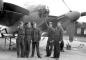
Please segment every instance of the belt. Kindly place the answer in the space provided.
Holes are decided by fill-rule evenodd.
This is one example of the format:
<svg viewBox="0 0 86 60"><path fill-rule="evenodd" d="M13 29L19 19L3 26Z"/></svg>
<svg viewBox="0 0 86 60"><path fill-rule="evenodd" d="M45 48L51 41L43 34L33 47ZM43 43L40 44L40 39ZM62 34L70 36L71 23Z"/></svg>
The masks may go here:
<svg viewBox="0 0 86 60"><path fill-rule="evenodd" d="M24 34L27 35L32 35L30 34Z"/></svg>
<svg viewBox="0 0 86 60"><path fill-rule="evenodd" d="M23 34L18 34L21 35L25 35Z"/></svg>

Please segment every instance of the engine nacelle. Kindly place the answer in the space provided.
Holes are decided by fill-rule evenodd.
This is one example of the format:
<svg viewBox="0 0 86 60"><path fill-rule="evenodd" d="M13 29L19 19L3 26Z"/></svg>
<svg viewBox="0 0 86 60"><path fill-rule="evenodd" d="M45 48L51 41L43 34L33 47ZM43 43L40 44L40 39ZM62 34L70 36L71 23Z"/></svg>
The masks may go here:
<svg viewBox="0 0 86 60"><path fill-rule="evenodd" d="M75 21L79 19L81 15L80 12L75 11L71 11L73 12L70 12L64 15L67 16L71 21Z"/></svg>

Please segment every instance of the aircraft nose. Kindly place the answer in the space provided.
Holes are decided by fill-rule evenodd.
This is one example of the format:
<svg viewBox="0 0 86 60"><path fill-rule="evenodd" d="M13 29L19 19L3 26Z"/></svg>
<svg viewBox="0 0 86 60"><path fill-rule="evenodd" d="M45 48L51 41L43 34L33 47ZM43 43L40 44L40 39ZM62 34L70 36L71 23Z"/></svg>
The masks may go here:
<svg viewBox="0 0 86 60"><path fill-rule="evenodd" d="M74 11L67 13L66 15L71 21L75 21L79 19L81 15L80 12Z"/></svg>

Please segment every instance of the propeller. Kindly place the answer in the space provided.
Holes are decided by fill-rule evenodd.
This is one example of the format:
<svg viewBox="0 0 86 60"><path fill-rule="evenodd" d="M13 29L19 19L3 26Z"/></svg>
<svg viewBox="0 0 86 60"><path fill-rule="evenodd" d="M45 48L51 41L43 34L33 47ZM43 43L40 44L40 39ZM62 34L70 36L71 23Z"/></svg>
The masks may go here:
<svg viewBox="0 0 86 60"><path fill-rule="evenodd" d="M86 16L86 12L82 12L81 15L82 16Z"/></svg>

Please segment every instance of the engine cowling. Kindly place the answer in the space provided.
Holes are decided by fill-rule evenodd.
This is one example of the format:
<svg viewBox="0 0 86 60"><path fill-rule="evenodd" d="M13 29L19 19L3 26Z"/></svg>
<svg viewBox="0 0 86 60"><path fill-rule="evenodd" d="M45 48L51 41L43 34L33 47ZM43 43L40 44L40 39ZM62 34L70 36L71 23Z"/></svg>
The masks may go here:
<svg viewBox="0 0 86 60"><path fill-rule="evenodd" d="M72 11L64 15L67 16L71 21L75 21L79 19L81 15L80 12L74 11Z"/></svg>

